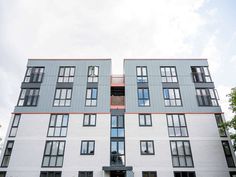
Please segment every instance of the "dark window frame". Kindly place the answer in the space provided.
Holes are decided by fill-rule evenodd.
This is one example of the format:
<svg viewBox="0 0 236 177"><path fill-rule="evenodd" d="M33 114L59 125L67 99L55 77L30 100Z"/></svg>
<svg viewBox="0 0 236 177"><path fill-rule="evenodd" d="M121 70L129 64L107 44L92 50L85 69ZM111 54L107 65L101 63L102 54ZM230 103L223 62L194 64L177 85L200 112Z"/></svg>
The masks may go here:
<svg viewBox="0 0 236 177"><path fill-rule="evenodd" d="M227 134L225 130L221 129L221 127L220 127L223 122L224 124L224 121L222 117L222 114L215 114L216 123L218 128L218 130L220 137L227 137Z"/></svg>
<svg viewBox="0 0 236 177"><path fill-rule="evenodd" d="M155 155L155 151L154 140L140 140L140 154L143 155ZM148 143L151 143L152 145L153 152L148 152L149 150ZM142 143L145 143L146 150L144 151L147 151L145 154L142 148Z"/></svg>
<svg viewBox="0 0 236 177"><path fill-rule="evenodd" d="M71 105L72 100L73 88L56 88L55 90L53 102L53 107L70 107ZM64 89L66 93L65 94L65 98L62 98L62 93ZM68 97L68 92L70 89L70 97ZM57 91L59 91L59 96L57 99ZM69 101L69 105L66 105L66 102ZM64 101L64 104L60 105L61 101L63 103ZM56 102L58 101L58 105L54 103Z"/></svg>
<svg viewBox="0 0 236 177"><path fill-rule="evenodd" d="M125 124L124 126L125 122L124 115L112 115L111 118L111 125L110 130L111 128L111 134L110 137L113 138L124 138L125 136ZM113 124L113 117L114 119L116 124L114 127ZM115 137L112 133L113 133L113 129L116 134L116 136ZM120 134L118 133L122 133L123 136L119 136ZM120 124L121 122L122 124L122 125Z"/></svg>
<svg viewBox="0 0 236 177"><path fill-rule="evenodd" d="M8 140L6 145L2 160L1 167L6 168L9 166L10 161L14 145L14 141L12 140ZM12 144L10 148L9 145L9 144ZM9 159L7 160L6 161L5 163L5 158L6 159Z"/></svg>
<svg viewBox="0 0 236 177"><path fill-rule="evenodd" d="M48 127L47 136L48 137L66 137L67 135L69 120L69 114L52 114L51 113ZM61 123L61 125L57 125L58 117L58 116L62 116ZM56 134L56 130L59 129L59 133L60 132L58 136L54 135ZM51 131L53 131L53 135L49 135L50 131L50 129L54 129ZM62 135L62 131L63 129L67 129L65 131L65 135ZM64 121L65 118L66 120L65 116L67 116L67 121L66 124L65 126L64 124L65 119ZM55 117L54 120L54 125L50 125L53 123L51 123L53 119L53 117Z"/></svg>
<svg viewBox="0 0 236 177"><path fill-rule="evenodd" d="M83 126L88 127L95 127L96 125L97 114L96 113L94 114L86 114L88 113L84 114L83 121ZM91 124L91 116L94 116L94 124ZM86 116L88 116L88 124L84 124L86 123L85 118L86 120Z"/></svg>
<svg viewBox="0 0 236 177"><path fill-rule="evenodd" d="M235 166L234 158L233 158L230 146L228 141L226 140L222 141L221 141L224 153L227 164L229 168L234 168ZM228 155L225 147L224 144L225 142L229 151L229 153ZM233 165L230 165L229 159L229 157L232 163L233 161Z"/></svg>
<svg viewBox="0 0 236 177"><path fill-rule="evenodd" d="M153 177L153 175L156 177L157 177L157 172L155 171L142 171L142 177L146 176L147 177ZM145 173L146 173L146 174L145 175Z"/></svg>
<svg viewBox="0 0 236 177"><path fill-rule="evenodd" d="M190 141L186 140L171 140L170 142L170 146L172 161L172 166L175 168L193 168L194 166L193 157L191 148ZM181 142L183 146L183 155L179 155L179 150L177 144L179 142ZM176 154L173 154L172 150L172 146L171 144L172 142L175 143L176 150ZM183 157L185 162L185 166L181 166L180 163L180 157ZM189 154L186 154L186 150L184 144L184 143L188 143L189 149ZM190 157L192 166L188 166L187 163L186 157ZM173 159L175 157L179 158L178 159L178 164L180 165L175 165Z"/></svg>
<svg viewBox="0 0 236 177"><path fill-rule="evenodd" d="M9 136L10 137L16 137L19 125L21 117L21 114L15 114L13 119L10 131ZM17 121L16 125L15 126L15 121ZM18 120L16 120L17 118L18 116Z"/></svg>
<svg viewBox="0 0 236 177"><path fill-rule="evenodd" d="M138 88L137 92L138 96L138 106L141 107L150 107L151 105L150 101L150 97L149 88L147 87L143 88ZM144 90L147 90L148 97L146 99L145 97ZM141 90L142 94L141 93L142 97L140 99L139 95L139 90ZM145 105L145 101L148 101L148 105ZM141 103L143 104L140 104Z"/></svg>
<svg viewBox="0 0 236 177"><path fill-rule="evenodd" d="M25 75L23 82L24 83L41 83L43 82L44 74L45 67L41 66L31 66L27 67ZM38 68L39 70L39 72L35 72L37 71Z"/></svg>
<svg viewBox="0 0 236 177"><path fill-rule="evenodd" d="M54 177L59 177L55 175L60 175L60 177L61 177L62 172L60 171L40 171L40 177L47 177L51 177L52 173L54 173L53 176ZM45 176L45 175L46 175L47 176ZM50 175L51 176L49 176L49 175Z"/></svg>
<svg viewBox="0 0 236 177"><path fill-rule="evenodd" d="M162 83L178 83L178 76L176 66L160 66L160 71L161 75ZM167 76L167 72L166 69L169 68L170 70L170 76ZM175 71L175 76L172 70L173 68ZM164 69L164 73L166 74L163 75L162 69ZM168 81L168 79L169 77L171 81ZM176 78L176 81L174 81L174 78ZM164 80L165 77L165 82Z"/></svg>
<svg viewBox="0 0 236 177"><path fill-rule="evenodd" d="M196 96L198 104L198 106L205 107L217 107L219 106L217 92L216 94L216 89L212 88L196 88ZM212 97L211 92L211 90L213 95L214 93L214 97Z"/></svg>
<svg viewBox="0 0 236 177"><path fill-rule="evenodd" d="M95 153L95 140L82 140L81 142L81 146L80 155L94 155ZM92 143L93 143L93 148L92 146L93 150L92 148L93 152L91 154L89 151L89 144ZM86 143L86 152L83 152L83 143Z"/></svg>
<svg viewBox="0 0 236 177"><path fill-rule="evenodd" d="M22 88L18 99L17 106L20 107L35 107L37 106L40 94L38 93L40 93L40 89L38 88ZM28 105L28 103L30 99L30 103ZM31 92L33 92L32 94L31 96ZM22 100L22 104L21 102Z"/></svg>
<svg viewBox="0 0 236 177"><path fill-rule="evenodd" d="M147 66L136 66L136 79L137 83L148 83L148 73ZM139 76L138 72L138 68L140 68L141 73ZM146 76L144 73L143 69L147 70L146 71Z"/></svg>
<svg viewBox="0 0 236 177"><path fill-rule="evenodd" d="M78 173L78 177L93 177L93 171L79 171ZM83 173L85 174L82 174Z"/></svg>
<svg viewBox="0 0 236 177"><path fill-rule="evenodd" d="M182 97L181 95L180 88L163 88L163 92L164 104L165 107L181 107L183 106ZM170 90L173 90L174 97L172 99L171 97ZM177 89L178 91L179 99L177 96L176 98L176 93ZM167 94L166 96L166 91L165 91L166 89L168 93ZM172 104L172 101L174 101L174 104ZM177 104L179 100L180 104ZM165 104L167 103L167 100L169 104Z"/></svg>
<svg viewBox="0 0 236 177"><path fill-rule="evenodd" d="M76 67L74 66L60 66L59 68L57 80L57 83L72 83L74 82L75 74ZM69 75L67 76L65 75L66 73L67 68L69 71ZM62 71L60 70L63 70L63 73L61 73Z"/></svg>
<svg viewBox="0 0 236 177"><path fill-rule="evenodd" d="M234 177L236 176L236 171L230 171L232 172L228 172L230 173L230 177ZM234 175L235 176L233 176L233 175Z"/></svg>
<svg viewBox="0 0 236 177"><path fill-rule="evenodd" d="M183 172L185 176L186 177L196 177L196 175L195 171L174 171L174 176L175 177L177 177L175 175L178 174L180 176L178 177L183 177ZM191 175L192 176L190 176L190 175Z"/></svg>
<svg viewBox="0 0 236 177"><path fill-rule="evenodd" d="M196 83L211 83L213 82L211 76L209 69L209 67L207 66L191 66L191 70L193 82ZM201 71L199 72L193 72L193 69L197 70L197 69ZM207 70L208 74L206 74L204 68L208 69ZM210 81L206 81L208 80L205 78L209 78Z"/></svg>
<svg viewBox="0 0 236 177"><path fill-rule="evenodd" d="M99 66L88 66L87 77L87 82L90 83L98 83L99 81ZM90 68L93 68L91 69L93 72L90 76ZM96 76L95 69L96 67L97 69L97 74ZM90 80L91 78L91 82Z"/></svg>
<svg viewBox="0 0 236 177"><path fill-rule="evenodd" d="M186 118L184 114L166 114L167 124L168 129L168 133L169 137L187 137L189 136L188 134L188 130L187 125ZM174 119L175 117L173 116L178 116L178 126L175 125L175 121ZM180 125L182 124L181 121L181 117L179 116L182 116L184 120L184 125ZM174 135L170 135L170 129L173 129ZM177 136L176 133L176 132L179 128L180 136ZM183 130L181 129L185 129L186 130L185 133L186 131L186 136L183 135ZM171 119L172 123L169 122L169 116L171 116Z"/></svg>
<svg viewBox="0 0 236 177"><path fill-rule="evenodd" d="M0 171L0 177L6 177L6 173L8 172L4 171Z"/></svg>
<svg viewBox="0 0 236 177"><path fill-rule="evenodd" d="M125 157L126 153L125 148L125 139L123 138L111 138L110 143L110 164L113 165L125 165L125 159L126 161ZM112 148L112 146L113 148L112 143L116 143L116 147L117 153L113 153ZM123 144L123 149L121 149L122 146L120 146L120 143L124 143ZM118 162L116 163L112 163L113 161ZM123 151L123 153L120 153L120 151ZM122 157L124 158L124 161L121 160L123 160Z"/></svg>
<svg viewBox="0 0 236 177"><path fill-rule="evenodd" d="M139 126L142 127L151 127L152 125L152 114L148 114L144 113L146 114L141 114L137 115L139 116ZM150 124L147 124L147 116L149 116L150 120ZM143 116L144 122L144 124L141 124L141 116Z"/></svg>
<svg viewBox="0 0 236 177"><path fill-rule="evenodd" d="M96 87L92 87L94 88L88 88L86 89L85 104L86 107L96 107L97 106L98 96L98 88ZM94 91L95 89L96 91L95 97L93 97ZM89 90L91 90L91 94L89 96L88 94ZM95 101L95 104L93 104L93 101ZM90 104L87 104L87 100L89 103Z"/></svg>
<svg viewBox="0 0 236 177"><path fill-rule="evenodd" d="M59 168L63 167L64 159L65 150L66 142L65 140L47 140L45 144L45 146L43 156L41 167L44 168ZM56 154L52 154L53 150L53 145L54 143L58 143L57 147ZM59 154L60 147L61 143L65 144L63 145L63 149L62 154ZM55 157L56 158L55 161L55 165L50 165L51 159ZM47 156L49 158L48 163L48 165L44 165L44 160ZM58 158L62 158L62 162L60 166L59 164L57 167L57 162ZM50 147L49 154L46 154L47 149L47 145L50 143L51 143Z"/></svg>

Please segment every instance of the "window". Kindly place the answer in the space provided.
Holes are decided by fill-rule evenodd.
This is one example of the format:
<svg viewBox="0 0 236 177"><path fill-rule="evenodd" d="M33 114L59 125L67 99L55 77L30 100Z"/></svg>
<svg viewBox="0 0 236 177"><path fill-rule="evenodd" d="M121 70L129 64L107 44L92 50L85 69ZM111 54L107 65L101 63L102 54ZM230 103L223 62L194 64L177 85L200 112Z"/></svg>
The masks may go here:
<svg viewBox="0 0 236 177"><path fill-rule="evenodd" d="M236 177L236 172L230 172L230 177Z"/></svg>
<svg viewBox="0 0 236 177"><path fill-rule="evenodd" d="M193 162L191 150L189 141L170 141L171 148L172 160L173 167L193 167Z"/></svg>
<svg viewBox="0 0 236 177"><path fill-rule="evenodd" d="M124 165L125 163L125 145L124 140L112 140L111 143L111 165Z"/></svg>
<svg viewBox="0 0 236 177"><path fill-rule="evenodd" d="M173 83L174 82L178 82L177 77L176 68L172 66L173 67L161 67L161 74L162 82L169 82Z"/></svg>
<svg viewBox="0 0 236 177"><path fill-rule="evenodd" d="M148 81L147 67L145 66L137 66L136 69L137 79L137 83L147 83Z"/></svg>
<svg viewBox="0 0 236 177"><path fill-rule="evenodd" d="M0 171L0 177L6 177L6 172L4 171Z"/></svg>
<svg viewBox="0 0 236 177"><path fill-rule="evenodd" d="M151 114L139 114L139 125L142 126L152 126L152 121Z"/></svg>
<svg viewBox="0 0 236 177"><path fill-rule="evenodd" d="M142 177L157 177L157 175L156 171L143 171L142 173Z"/></svg>
<svg viewBox="0 0 236 177"><path fill-rule="evenodd" d="M198 88L200 89L196 89L196 93L199 106L218 106L218 102L217 99L218 99L215 92L215 89L201 88L202 89Z"/></svg>
<svg viewBox="0 0 236 177"><path fill-rule="evenodd" d="M215 114L215 117L218 128L219 133L221 137L226 137L227 135L226 136L226 131L222 130L221 127L220 127L223 122L223 120L221 114Z"/></svg>
<svg viewBox="0 0 236 177"><path fill-rule="evenodd" d="M16 136L19 124L21 115L19 114L15 114L14 116L14 120L13 120L10 132L9 137L15 137Z"/></svg>
<svg viewBox="0 0 236 177"><path fill-rule="evenodd" d="M232 155L231 150L229 144L229 142L227 141L222 141L222 145L224 150L225 155L228 167L235 167L235 165Z"/></svg>
<svg viewBox="0 0 236 177"><path fill-rule="evenodd" d="M164 98L164 102L165 106L182 106L182 102L180 94L180 90L177 88L164 88L163 90Z"/></svg>
<svg viewBox="0 0 236 177"><path fill-rule="evenodd" d="M1 167L8 167L12 151L14 143L14 141L8 141L6 147L2 162Z"/></svg>
<svg viewBox="0 0 236 177"><path fill-rule="evenodd" d="M149 90L148 88L138 88L138 105L141 106L150 106Z"/></svg>
<svg viewBox="0 0 236 177"><path fill-rule="evenodd" d="M89 66L88 69L88 82L90 82L94 83L98 82L99 71L99 67L97 66Z"/></svg>
<svg viewBox="0 0 236 177"><path fill-rule="evenodd" d="M67 135L67 131L69 116L68 114L52 114L50 118L49 127L47 136L50 137L65 137Z"/></svg>
<svg viewBox="0 0 236 177"><path fill-rule="evenodd" d="M79 171L79 177L93 177L93 172L91 171Z"/></svg>
<svg viewBox="0 0 236 177"><path fill-rule="evenodd" d="M24 82L29 83L38 83L42 82L44 71L44 67L28 67L25 75Z"/></svg>
<svg viewBox="0 0 236 177"><path fill-rule="evenodd" d="M18 104L16 105L21 106L37 106L37 103L39 95L39 89L22 89L20 95L18 102Z"/></svg>
<svg viewBox="0 0 236 177"><path fill-rule="evenodd" d="M84 114L83 125L84 126L95 126L96 124L96 114Z"/></svg>
<svg viewBox="0 0 236 177"><path fill-rule="evenodd" d="M122 137L126 136L124 134L124 116L122 115L115 115L111 116L111 137Z"/></svg>
<svg viewBox="0 0 236 177"><path fill-rule="evenodd" d="M45 147L43 160L42 167L62 167L63 163L64 156L65 142L66 141L46 141L46 143Z"/></svg>
<svg viewBox="0 0 236 177"><path fill-rule="evenodd" d="M95 147L95 141L89 141L85 140L87 141L81 141L81 155L94 155Z"/></svg>
<svg viewBox="0 0 236 177"><path fill-rule="evenodd" d="M193 77L193 81L196 83L207 82L212 82L211 77L209 72L208 67L204 66L197 66L195 67L191 67Z"/></svg>
<svg viewBox="0 0 236 177"><path fill-rule="evenodd" d="M85 105L88 106L96 106L97 104L97 88L87 88L86 97L86 101Z"/></svg>
<svg viewBox="0 0 236 177"><path fill-rule="evenodd" d="M62 66L59 68L58 81L56 82L73 82L74 80L75 71L75 67L73 66Z"/></svg>
<svg viewBox="0 0 236 177"><path fill-rule="evenodd" d="M196 177L195 174L195 172L185 171L186 172L182 171L177 171L179 172L174 172L174 177Z"/></svg>
<svg viewBox="0 0 236 177"><path fill-rule="evenodd" d="M168 114L167 116L168 132L170 137L184 137L188 136L187 126L186 123L185 116L182 114Z"/></svg>
<svg viewBox="0 0 236 177"><path fill-rule="evenodd" d="M71 104L72 93L72 89L56 89L54 100L53 106L70 106Z"/></svg>
<svg viewBox="0 0 236 177"><path fill-rule="evenodd" d="M142 155L154 155L154 141L150 140L146 140L144 141L140 141L141 156Z"/></svg>
<svg viewBox="0 0 236 177"><path fill-rule="evenodd" d="M40 176L41 177L61 177L61 172L59 171L41 171Z"/></svg>

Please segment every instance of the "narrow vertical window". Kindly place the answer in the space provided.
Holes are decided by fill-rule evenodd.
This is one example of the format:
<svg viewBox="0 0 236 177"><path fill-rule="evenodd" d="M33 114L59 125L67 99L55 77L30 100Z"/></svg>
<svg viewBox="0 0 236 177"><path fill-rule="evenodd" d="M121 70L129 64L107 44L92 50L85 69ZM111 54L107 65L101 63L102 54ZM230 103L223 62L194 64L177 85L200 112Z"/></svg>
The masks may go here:
<svg viewBox="0 0 236 177"><path fill-rule="evenodd" d="M149 90L148 88L138 88L138 105L141 106L150 106Z"/></svg>
<svg viewBox="0 0 236 177"><path fill-rule="evenodd" d="M24 82L27 83L41 83L43 78L44 71L44 67L28 67L25 75Z"/></svg>
<svg viewBox="0 0 236 177"><path fill-rule="evenodd" d="M180 141L170 141L171 151L172 157L172 161L173 167L193 167L193 162L191 150L189 141L182 141L178 140Z"/></svg>
<svg viewBox="0 0 236 177"><path fill-rule="evenodd" d="M79 171L79 177L93 177L93 172L91 171Z"/></svg>
<svg viewBox="0 0 236 177"><path fill-rule="evenodd" d="M225 156L227 163L228 167L235 167L235 165L231 151L229 144L229 142L227 141L222 141L223 151L224 149Z"/></svg>
<svg viewBox="0 0 236 177"><path fill-rule="evenodd" d="M65 137L67 135L67 131L68 125L69 115L67 114L52 114L50 118L48 133L48 137Z"/></svg>
<svg viewBox="0 0 236 177"><path fill-rule="evenodd" d="M39 89L35 89L33 88L31 89L22 89L20 94L17 106L37 106L38 99L39 95Z"/></svg>
<svg viewBox="0 0 236 177"><path fill-rule="evenodd" d="M85 141L81 141L81 155L94 155L95 147L95 141L91 140L83 140Z"/></svg>
<svg viewBox="0 0 236 177"><path fill-rule="evenodd" d="M125 163L125 145L124 140L120 140L116 139L118 140L112 140L111 143L111 152L110 156L111 160L111 165L124 165Z"/></svg>
<svg viewBox="0 0 236 177"><path fill-rule="evenodd" d="M97 104L97 88L87 88L86 96L86 100L85 105L88 106L96 106Z"/></svg>
<svg viewBox="0 0 236 177"><path fill-rule="evenodd" d="M223 124L223 120L221 114L215 114L215 117L218 129L220 137L221 136L222 137L226 137L227 136L226 131L222 130L221 127L222 122Z"/></svg>
<svg viewBox="0 0 236 177"><path fill-rule="evenodd" d="M58 79L57 82L73 82L74 80L75 71L75 67L73 66L61 66L59 69Z"/></svg>
<svg viewBox="0 0 236 177"><path fill-rule="evenodd" d="M157 175L156 171L143 171L142 173L142 177L157 177Z"/></svg>
<svg viewBox="0 0 236 177"><path fill-rule="evenodd" d="M184 137L188 136L187 126L185 118L186 117L182 114L168 114L167 116L168 132L170 137Z"/></svg>
<svg viewBox="0 0 236 177"><path fill-rule="evenodd" d="M68 88L66 89L56 89L55 93L53 106L69 106L71 105L72 93L72 89Z"/></svg>
<svg viewBox="0 0 236 177"><path fill-rule="evenodd" d="M172 66L168 67L161 67L161 74L162 82L168 82L173 83L178 82L177 77L177 75L176 68Z"/></svg>
<svg viewBox="0 0 236 177"><path fill-rule="evenodd" d="M137 66L136 68L137 82L138 83L147 83L148 81L147 67L145 66Z"/></svg>
<svg viewBox="0 0 236 177"><path fill-rule="evenodd" d="M99 71L99 67L97 66L89 66L88 69L88 82L93 83L99 82L98 81Z"/></svg>
<svg viewBox="0 0 236 177"><path fill-rule="evenodd" d="M197 67L193 66L195 67L191 67L192 72L193 80L195 83L208 82L212 82L209 70L207 66L195 66Z"/></svg>
<svg viewBox="0 0 236 177"><path fill-rule="evenodd" d="M84 114L83 125L84 126L96 126L96 114Z"/></svg>
<svg viewBox="0 0 236 177"><path fill-rule="evenodd" d="M152 121L151 114L139 114L139 125L142 126L152 126Z"/></svg>
<svg viewBox="0 0 236 177"><path fill-rule="evenodd" d="M182 106L182 102L179 88L164 88L163 90L164 102L165 106Z"/></svg>
<svg viewBox="0 0 236 177"><path fill-rule="evenodd" d="M5 151L4 153L2 162L1 167L8 167L11 156L14 143L14 141L8 141L6 146Z"/></svg>
<svg viewBox="0 0 236 177"><path fill-rule="evenodd" d="M114 115L110 118L112 119L111 122L111 137L123 137L125 136L124 131L124 116L122 115Z"/></svg>
<svg viewBox="0 0 236 177"><path fill-rule="evenodd" d="M46 141L46 143L44 153L43 161L42 163L42 167L62 167L63 165L64 153L65 145L65 141Z"/></svg>
<svg viewBox="0 0 236 177"><path fill-rule="evenodd" d="M154 141L150 140L146 140L144 141L140 141L141 156L142 155L154 155L155 154L154 151Z"/></svg>
<svg viewBox="0 0 236 177"><path fill-rule="evenodd" d="M18 128L21 116L20 114L15 114L14 117L11 128L10 132L9 137L15 137L17 133Z"/></svg>

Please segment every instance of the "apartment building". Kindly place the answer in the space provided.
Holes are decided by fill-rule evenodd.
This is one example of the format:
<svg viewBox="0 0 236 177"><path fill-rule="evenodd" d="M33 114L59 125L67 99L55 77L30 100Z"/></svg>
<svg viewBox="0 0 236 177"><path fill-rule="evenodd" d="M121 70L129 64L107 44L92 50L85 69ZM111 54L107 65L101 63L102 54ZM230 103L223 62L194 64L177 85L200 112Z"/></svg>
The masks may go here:
<svg viewBox="0 0 236 177"><path fill-rule="evenodd" d="M229 137L227 132L222 131L218 128L220 123L224 120L224 115L218 102L218 95L211 77L207 60L203 59L124 59L124 74L120 76L114 76L111 72L111 59L29 59L25 75L22 83L18 101L12 114L3 151L0 158L0 177L236 177L235 157Z"/></svg>

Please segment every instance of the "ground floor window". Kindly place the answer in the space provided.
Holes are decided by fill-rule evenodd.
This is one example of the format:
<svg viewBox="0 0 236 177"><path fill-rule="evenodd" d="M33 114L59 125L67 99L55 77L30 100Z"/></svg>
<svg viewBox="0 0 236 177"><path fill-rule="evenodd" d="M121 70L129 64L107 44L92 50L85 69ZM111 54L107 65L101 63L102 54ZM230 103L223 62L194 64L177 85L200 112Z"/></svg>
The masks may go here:
<svg viewBox="0 0 236 177"><path fill-rule="evenodd" d="M142 177L157 177L156 171L143 171L142 173Z"/></svg>
<svg viewBox="0 0 236 177"><path fill-rule="evenodd" d="M174 172L174 177L196 177L195 172L189 171L177 171L179 172Z"/></svg>
<svg viewBox="0 0 236 177"><path fill-rule="evenodd" d="M93 172L91 171L79 171L79 177L93 177Z"/></svg>
<svg viewBox="0 0 236 177"><path fill-rule="evenodd" d="M41 177L61 177L61 171L41 171L40 176Z"/></svg>

